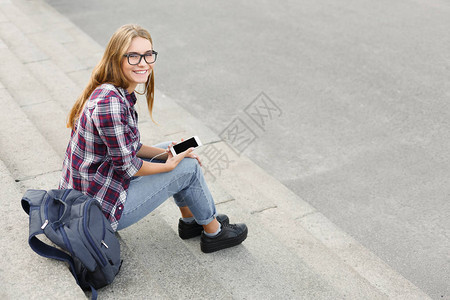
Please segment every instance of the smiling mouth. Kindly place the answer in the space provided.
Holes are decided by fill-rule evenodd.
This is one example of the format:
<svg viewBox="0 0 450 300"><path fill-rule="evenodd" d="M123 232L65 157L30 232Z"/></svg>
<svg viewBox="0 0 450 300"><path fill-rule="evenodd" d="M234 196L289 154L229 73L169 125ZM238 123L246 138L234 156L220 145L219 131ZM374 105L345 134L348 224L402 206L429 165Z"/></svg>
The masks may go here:
<svg viewBox="0 0 450 300"><path fill-rule="evenodd" d="M148 70L143 70L141 71L133 71L134 73L139 74L143 74L147 73Z"/></svg>

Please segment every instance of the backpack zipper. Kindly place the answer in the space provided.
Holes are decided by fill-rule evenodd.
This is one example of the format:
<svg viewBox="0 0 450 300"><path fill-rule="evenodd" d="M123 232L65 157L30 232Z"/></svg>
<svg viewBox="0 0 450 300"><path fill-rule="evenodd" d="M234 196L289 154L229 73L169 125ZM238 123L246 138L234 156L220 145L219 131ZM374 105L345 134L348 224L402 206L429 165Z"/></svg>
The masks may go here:
<svg viewBox="0 0 450 300"><path fill-rule="evenodd" d="M104 241L103 239L101 242L108 250L109 247L108 246Z"/></svg>
<svg viewBox="0 0 450 300"><path fill-rule="evenodd" d="M106 235L106 230L105 221L103 218L103 233L102 237L101 244L108 249L109 248L107 244L106 244L104 240Z"/></svg>
<svg viewBox="0 0 450 300"><path fill-rule="evenodd" d="M48 201L49 197L47 193L45 196L44 203L44 216L45 220L41 227L42 230L44 230L46 226L47 226L49 222L48 217Z"/></svg>
<svg viewBox="0 0 450 300"><path fill-rule="evenodd" d="M99 258L103 266L107 265L106 264L106 261L103 255L94 241L88 230L87 221L87 212L88 208L92 205L93 201L98 201L94 199L90 199L86 204L85 202L83 217L83 229L86 236L91 246L92 247ZM102 239L102 244L104 244L105 245L103 240Z"/></svg>
<svg viewBox="0 0 450 300"><path fill-rule="evenodd" d="M49 222L48 219L46 219L41 227L42 230L44 230L46 226L47 226Z"/></svg>
<svg viewBox="0 0 450 300"><path fill-rule="evenodd" d="M65 244L71 254L73 254L73 252L70 241L69 240L63 226L59 227L60 230ZM66 190L63 195L62 199L60 199L64 202L70 192L70 190ZM59 217L59 219L64 211L63 209L62 214L60 211Z"/></svg>

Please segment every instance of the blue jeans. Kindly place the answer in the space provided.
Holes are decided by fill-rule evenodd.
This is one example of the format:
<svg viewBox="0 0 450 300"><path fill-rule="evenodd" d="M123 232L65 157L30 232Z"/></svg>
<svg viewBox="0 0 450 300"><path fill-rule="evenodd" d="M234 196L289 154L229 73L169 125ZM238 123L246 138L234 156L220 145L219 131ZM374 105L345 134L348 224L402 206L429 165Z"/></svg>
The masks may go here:
<svg viewBox="0 0 450 300"><path fill-rule="evenodd" d="M182 207L187 206L191 211L197 223L201 225L209 224L216 217L216 210L213 198L205 181L202 170L196 159L188 158L184 158L175 169L169 172L145 176L133 177L128 188L126 201L124 205L124 210L119 221L117 230L123 229L139 221L155 209L170 197L173 196L177 206ZM155 147L166 149L172 142L166 142L155 145ZM155 159L151 162L165 163L163 161Z"/></svg>

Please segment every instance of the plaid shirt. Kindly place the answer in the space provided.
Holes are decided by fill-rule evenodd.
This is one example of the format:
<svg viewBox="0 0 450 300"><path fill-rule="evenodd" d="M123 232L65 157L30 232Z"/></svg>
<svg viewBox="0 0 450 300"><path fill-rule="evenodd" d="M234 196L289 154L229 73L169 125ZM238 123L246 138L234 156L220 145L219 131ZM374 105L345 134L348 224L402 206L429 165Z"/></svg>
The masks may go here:
<svg viewBox="0 0 450 300"><path fill-rule="evenodd" d="M141 168L143 161L135 155L142 145L140 141L140 136L137 126L138 117L134 106L137 100L134 93L130 94L125 89L108 84L104 84L96 88L87 102L83 111L72 133L66 152L59 189L65 189L74 188L92 197L100 202L103 212L111 223L112 227L116 230L126 199L130 178Z"/></svg>

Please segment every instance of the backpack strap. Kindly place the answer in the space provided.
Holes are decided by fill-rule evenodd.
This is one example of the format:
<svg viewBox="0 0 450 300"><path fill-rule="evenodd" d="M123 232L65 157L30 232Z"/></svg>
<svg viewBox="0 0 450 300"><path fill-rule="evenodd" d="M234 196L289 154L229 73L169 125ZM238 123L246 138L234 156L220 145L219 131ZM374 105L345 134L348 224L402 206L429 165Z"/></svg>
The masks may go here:
<svg viewBox="0 0 450 300"><path fill-rule="evenodd" d="M41 256L58 260L66 262L69 264L71 272L77 283L79 285L78 279L76 275L75 266L72 257L64 252L58 249L43 242L36 237L36 235L44 233L42 229L40 231L30 234L29 240L29 244L32 249ZM91 289L92 295L91 299L96 300L98 295L97 291L90 283L89 285Z"/></svg>
<svg viewBox="0 0 450 300"><path fill-rule="evenodd" d="M62 251L39 240L36 236L45 233L41 229L40 232L31 233L28 241L31 248L38 254L44 257L58 260L66 262L69 264L71 271L78 285L78 280L76 276L74 263L72 257L66 253Z"/></svg>

